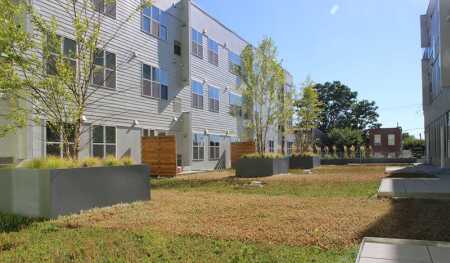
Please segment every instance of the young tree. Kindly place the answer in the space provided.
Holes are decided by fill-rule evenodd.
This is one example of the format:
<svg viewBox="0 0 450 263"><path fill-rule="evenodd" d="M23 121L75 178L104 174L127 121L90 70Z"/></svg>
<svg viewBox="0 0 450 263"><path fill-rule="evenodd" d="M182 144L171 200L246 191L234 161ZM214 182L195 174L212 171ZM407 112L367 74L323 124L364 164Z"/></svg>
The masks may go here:
<svg viewBox="0 0 450 263"><path fill-rule="evenodd" d="M21 80L17 74L14 66L14 62L24 60L26 52L32 48L32 43L26 30L24 20L24 15L27 11L27 6L21 3L17 3L11 0L0 0L0 21L2 21L2 25L0 28L0 101L2 109L0 116L2 120L2 125L0 125L0 138L9 133L13 132L18 128L26 126L26 118L25 111L18 106L19 101L8 91L20 89L21 85Z"/></svg>
<svg viewBox="0 0 450 263"><path fill-rule="evenodd" d="M241 67L237 70L243 83L241 87L244 99L243 108L244 113L248 120L248 128L255 139L256 148L258 153L262 155L266 150L267 136L270 129L274 129L279 125L286 125L289 120L292 116L291 97L291 92L286 90L285 76L285 72L277 58L277 50L272 39L266 38L255 48L249 45L243 51L241 55Z"/></svg>
<svg viewBox="0 0 450 263"><path fill-rule="evenodd" d="M312 146L314 141L313 134L313 130L318 127L320 120L321 108L321 104L319 100L318 94L314 88L315 84L309 79L303 83L302 93L302 97L294 102L294 107L296 115L297 122L295 126L295 132L297 144L297 151L299 152Z"/></svg>
<svg viewBox="0 0 450 263"><path fill-rule="evenodd" d="M37 119L45 119L54 131L61 136L63 143L63 150L66 156L77 158L80 151L80 139L82 134L88 131L83 125L83 119L88 107L105 99L108 95L93 97L101 86L115 83L115 71L123 65L117 65L115 56L104 51L117 36L127 22L144 8L149 7L151 3L144 0L124 21L120 21L114 32L104 35L103 24L105 15L96 11L101 11L107 15L115 15L115 0L102 1L80 0L73 0L61 1L57 0L57 5L64 9L71 22L73 39L65 39L58 35L58 25L54 17L49 21L43 18L29 6L21 4L29 15L32 27L31 33L25 35L17 41L12 40L6 50L11 50L9 65L2 62L0 71L9 70L9 75L1 86L1 91L11 98L19 99L19 103L12 104L11 113L30 113ZM28 43L19 49L15 47L22 42ZM16 1L8 0L1 0L14 5ZM107 68L109 62L111 70L105 70L105 64Z"/></svg>

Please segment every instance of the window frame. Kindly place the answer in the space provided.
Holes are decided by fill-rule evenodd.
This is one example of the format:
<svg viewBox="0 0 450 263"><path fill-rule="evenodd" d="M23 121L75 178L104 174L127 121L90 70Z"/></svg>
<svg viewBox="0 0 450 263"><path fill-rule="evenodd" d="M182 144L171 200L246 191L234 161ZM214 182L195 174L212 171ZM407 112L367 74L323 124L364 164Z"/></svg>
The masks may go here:
<svg viewBox="0 0 450 263"><path fill-rule="evenodd" d="M208 85L208 108L210 112L219 113L220 111L220 88L215 87L210 85ZM217 93L217 97L216 99L213 93Z"/></svg>
<svg viewBox="0 0 450 263"><path fill-rule="evenodd" d="M205 134L195 133L192 135L192 160L197 162L206 160L205 159ZM197 149L197 156L195 156L195 150L193 149ZM200 148L202 151L202 156L200 156ZM200 140L197 139L202 139ZM196 144L197 141L197 146Z"/></svg>
<svg viewBox="0 0 450 263"><path fill-rule="evenodd" d="M107 50L97 49L94 56L94 62L93 60L94 68L93 73L91 79L91 84L92 86L106 89L111 90L116 90L117 88L117 55L114 53ZM103 83L102 85L95 83L95 72L97 68L102 70L103 76ZM108 58L108 55L113 55L114 57L114 68L108 68L107 62ZM114 87L110 87L106 85L108 81L108 78L113 75L108 75L108 72L113 73L114 79ZM99 51L103 53L102 59L103 61L103 65L100 65L96 64L96 59L98 58L97 53Z"/></svg>
<svg viewBox="0 0 450 263"><path fill-rule="evenodd" d="M388 134L388 146L396 146L396 135L394 134Z"/></svg>
<svg viewBox="0 0 450 263"><path fill-rule="evenodd" d="M176 40L174 40L174 55L181 56L182 56L182 45L180 41Z"/></svg>
<svg viewBox="0 0 450 263"><path fill-rule="evenodd" d="M381 134L374 134L374 145L377 146L382 145L382 138ZM379 140L377 139L378 137L379 139Z"/></svg>
<svg viewBox="0 0 450 263"><path fill-rule="evenodd" d="M191 32L191 36L192 40L191 41L191 54L201 59L205 58L204 57L203 36L204 38L203 33L200 32L193 28L192 28Z"/></svg>
<svg viewBox="0 0 450 263"><path fill-rule="evenodd" d="M209 135L208 138L208 160L211 161L215 161L220 160L220 153L221 137L218 135ZM214 138L216 140L211 140Z"/></svg>
<svg viewBox="0 0 450 263"><path fill-rule="evenodd" d="M78 60L76 57L78 47L75 40L71 39L71 38L56 34L59 43L59 47L56 47L60 53L56 53L50 49L49 47L50 51L49 57L53 57L54 59L54 73L50 73L49 71L50 59L45 60L45 73L48 75L53 76L57 75L57 62L61 54L64 61L67 62L67 60L69 60L74 63L75 68L74 73L74 79L76 76L76 71L78 64ZM68 40L74 43L75 44L75 48L73 56L68 55L65 51L66 45L66 40ZM49 45L48 38L46 44Z"/></svg>
<svg viewBox="0 0 450 263"><path fill-rule="evenodd" d="M212 39L213 38L208 38L208 62L213 65L217 67L219 66L219 51L220 47L219 43Z"/></svg>
<svg viewBox="0 0 450 263"><path fill-rule="evenodd" d="M292 155L294 151L294 142L290 141L287 141L286 145L287 149L287 153L288 155Z"/></svg>
<svg viewBox="0 0 450 263"><path fill-rule="evenodd" d="M169 84L168 86L169 80L169 73L165 70L145 63L141 63L141 96L166 101L168 100ZM150 82L150 95L146 94L144 84L146 82ZM150 71L150 79L145 78L144 69L145 67L149 67ZM158 86L159 91L158 92L158 96L154 95L155 90L154 85ZM158 72L158 79L154 75L155 71ZM165 94L165 96L162 95Z"/></svg>
<svg viewBox="0 0 450 263"><path fill-rule="evenodd" d="M228 52L229 68L229 72L233 74L234 75L238 76L239 75L235 72L236 70L236 68L240 68L242 63L241 58L238 54L233 52L234 51L229 50ZM239 59L239 64L236 64L234 60L235 59Z"/></svg>
<svg viewBox="0 0 450 263"><path fill-rule="evenodd" d="M48 129L52 129L49 127L49 123L48 120L45 124L45 137L44 135L45 141L45 152L44 156L46 157L53 156L55 155L49 155L48 152L48 146L51 145L58 145L59 151L60 152L59 155L60 158L64 158L65 156L65 148L63 148L67 145L64 143L62 135L57 132L58 131L52 131L57 135L59 135L59 141L48 141ZM71 144L72 146L75 145L75 141L68 143L69 147ZM65 124L68 125L74 125L72 124Z"/></svg>
<svg viewBox="0 0 450 263"><path fill-rule="evenodd" d="M229 95L229 101L230 113L231 115L236 117L237 116L242 117L243 101L242 95L236 94L232 92L230 92ZM232 97L233 97L240 100L240 103L235 104L233 103L232 102Z"/></svg>
<svg viewBox="0 0 450 263"><path fill-rule="evenodd" d="M164 41L168 41L168 36L169 32L167 22L167 16L166 12L157 7L153 5L145 8L141 12L141 31L146 34L150 35L160 40ZM149 29L148 31L144 28L145 21L148 21ZM157 24L157 28L158 32L154 32L156 29L153 24ZM158 12L158 17L154 14L154 10ZM150 14L146 14L146 10L150 10ZM166 33L162 34L163 30ZM161 29L164 28L164 30Z"/></svg>
<svg viewBox="0 0 450 263"><path fill-rule="evenodd" d="M191 95L192 101L191 106L196 109L203 110L204 108L204 86L201 82L194 80L192 80L191 83ZM198 84L199 87L201 87L201 94L198 93L200 92L196 92L195 89L194 84ZM197 103L194 102L198 101L197 102Z"/></svg>
<svg viewBox="0 0 450 263"><path fill-rule="evenodd" d="M92 0L93 8L94 11L99 13L103 15L112 19L116 20L117 14L117 1L114 2L109 4L105 3L105 0ZM112 15L111 13L107 12L108 7L107 6L109 5L113 5L114 7L114 14ZM97 1L100 1L100 4L102 4L102 10L97 10Z"/></svg>
<svg viewBox="0 0 450 263"><path fill-rule="evenodd" d="M107 156L111 156L106 153L107 146L114 146L115 148L115 152L114 157L117 158L117 146L118 142L117 131L117 127L115 126L101 125L92 125L91 130L91 149L90 153L92 157L96 157L98 156L94 156L94 146L98 145L102 145L103 147L103 157L97 157L103 159L109 157ZM102 127L103 131L103 142L101 143L95 143L94 140L94 133L95 127ZM107 143L106 136L106 129L109 128L114 128L115 132L115 143Z"/></svg>

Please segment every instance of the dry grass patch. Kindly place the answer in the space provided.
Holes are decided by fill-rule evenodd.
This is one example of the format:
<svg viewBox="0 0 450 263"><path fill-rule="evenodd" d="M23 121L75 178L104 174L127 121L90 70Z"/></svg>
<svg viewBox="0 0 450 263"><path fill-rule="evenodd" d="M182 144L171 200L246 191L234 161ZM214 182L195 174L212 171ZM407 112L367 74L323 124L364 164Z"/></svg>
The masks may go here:
<svg viewBox="0 0 450 263"><path fill-rule="evenodd" d="M366 229L370 224L378 220L387 214L391 207L390 202L370 199L350 198L311 198L273 197L258 195L244 195L214 194L203 192L194 192L182 193L175 191L155 191L151 202L134 204L129 206L121 206L89 212L82 215L59 219L57 223L69 227L92 226L105 228L134 229L149 229L179 235L198 235L206 237L228 240L253 241L274 244L318 246L324 248L335 248L350 247L360 242L360 233Z"/></svg>

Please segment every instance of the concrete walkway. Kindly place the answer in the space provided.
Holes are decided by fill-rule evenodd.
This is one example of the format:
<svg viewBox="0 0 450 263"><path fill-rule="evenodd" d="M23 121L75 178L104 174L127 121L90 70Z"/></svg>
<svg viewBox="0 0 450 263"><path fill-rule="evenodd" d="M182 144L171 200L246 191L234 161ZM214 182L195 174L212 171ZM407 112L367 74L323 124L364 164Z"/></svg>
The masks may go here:
<svg viewBox="0 0 450 263"><path fill-rule="evenodd" d="M425 241L392 239L376 238L365 238L361 244L359 254L355 263L450 263L450 243Z"/></svg>
<svg viewBox="0 0 450 263"><path fill-rule="evenodd" d="M405 168L390 168L386 172L390 174L402 173L431 175L437 178L388 178L382 179L378 192L378 197L395 198L433 199L450 199L450 174L448 170L445 170L431 166L423 165Z"/></svg>

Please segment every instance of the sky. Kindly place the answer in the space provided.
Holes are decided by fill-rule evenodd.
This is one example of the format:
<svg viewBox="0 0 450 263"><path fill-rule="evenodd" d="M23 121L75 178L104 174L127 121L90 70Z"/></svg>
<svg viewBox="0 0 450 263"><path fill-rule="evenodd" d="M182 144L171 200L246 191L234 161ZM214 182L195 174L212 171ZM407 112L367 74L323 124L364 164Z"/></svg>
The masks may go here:
<svg viewBox="0 0 450 263"><path fill-rule="evenodd" d="M422 99L421 64L422 50L420 44L420 15L426 12L428 0L225 0L194 0L206 11L253 44L257 44L266 36L272 37L278 47L279 57L283 62L283 66L294 76L295 84L300 85L308 76L315 82L340 81L359 93L359 99L366 99L375 101L379 108L380 120L384 127L396 127L397 123L406 132L423 137L423 117L421 105Z"/></svg>

